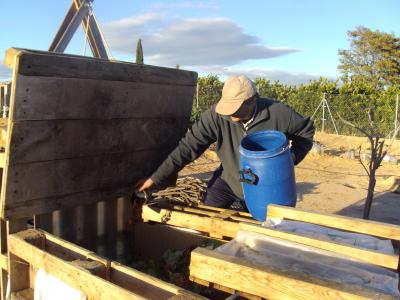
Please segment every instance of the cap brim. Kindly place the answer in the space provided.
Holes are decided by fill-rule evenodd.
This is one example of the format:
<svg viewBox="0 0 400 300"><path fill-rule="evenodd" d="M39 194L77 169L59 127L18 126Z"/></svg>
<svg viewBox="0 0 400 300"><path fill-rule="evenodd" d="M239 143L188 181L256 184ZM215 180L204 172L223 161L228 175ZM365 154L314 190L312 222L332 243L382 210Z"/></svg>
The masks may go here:
<svg viewBox="0 0 400 300"><path fill-rule="evenodd" d="M217 104L215 108L215 110L218 114L225 115L229 116L235 113L235 112L239 110L244 101L226 102L224 102L220 100Z"/></svg>

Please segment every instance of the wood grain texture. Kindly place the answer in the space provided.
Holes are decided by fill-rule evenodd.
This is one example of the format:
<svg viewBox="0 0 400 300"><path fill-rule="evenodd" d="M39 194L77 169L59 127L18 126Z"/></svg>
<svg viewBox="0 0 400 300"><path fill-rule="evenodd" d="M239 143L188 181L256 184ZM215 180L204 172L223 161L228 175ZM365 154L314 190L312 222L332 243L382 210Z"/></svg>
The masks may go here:
<svg viewBox="0 0 400 300"><path fill-rule="evenodd" d="M2 191L4 198L8 200L5 206L7 210L17 203L26 202L30 200L60 196L80 192L124 187L128 185L132 186L137 180L146 175L149 176L167 155L168 151L155 150L153 151L146 151L94 156L32 163L26 164L17 164L8 169L8 179L7 184Z"/></svg>
<svg viewBox="0 0 400 300"><path fill-rule="evenodd" d="M235 237L239 229L239 222L235 221L230 221L217 217L211 217L207 215L184 212L171 209L159 208L148 205L143 205L142 210L142 217L145 222L150 221L154 221L159 223L163 223L175 226L192 229L207 233L211 236L221 239L224 237Z"/></svg>
<svg viewBox="0 0 400 300"><path fill-rule="evenodd" d="M13 138L10 146L9 165L21 163L47 161L92 156L149 150L156 156L155 150L173 149L183 134L187 125L187 119L156 119L122 119L100 120L61 120L26 122L14 123L12 131Z"/></svg>
<svg viewBox="0 0 400 300"><path fill-rule="evenodd" d="M5 57L6 63L14 68L8 127L4 142L6 150L2 162L4 169L1 196L1 216L9 218L13 216L23 217L102 200L107 196L128 196L138 179L150 175L176 145L188 126L197 74L193 72L97 59L79 56L10 48Z"/></svg>
<svg viewBox="0 0 400 300"><path fill-rule="evenodd" d="M62 77L119 81L131 81L186 85L195 85L198 73L177 69L160 67L123 62L111 61L103 59L90 58L83 56L72 55L25 49L11 48L6 51L4 60L5 64L11 68L15 67L14 58L17 57L19 67L17 72L22 75L35 76L48 76L52 77L57 76Z"/></svg>
<svg viewBox="0 0 400 300"><path fill-rule="evenodd" d="M185 86L149 83L150 82L131 82L69 78L25 76L17 75L13 85L15 85L15 92L11 100L11 104L9 117L11 121L39 120L92 119L137 118L189 118L192 104L195 86Z"/></svg>
<svg viewBox="0 0 400 300"><path fill-rule="evenodd" d="M400 226L391 224L343 216L331 214L325 214L317 213L301 209L275 205L269 205L267 211L267 219L277 218L278 219L286 219L307 222L312 224L316 224L333 228L371 235L395 240L400 240Z"/></svg>
<svg viewBox="0 0 400 300"><path fill-rule="evenodd" d="M353 285L332 282L320 279L290 270L280 270L250 262L240 258L229 256L213 251L202 248L198 248L191 252L190 275L197 278L222 285L235 290L242 291L267 299L275 300L290 299L318 300L323 299L345 299L349 300L364 299L394 299L394 297L376 291L364 289Z"/></svg>

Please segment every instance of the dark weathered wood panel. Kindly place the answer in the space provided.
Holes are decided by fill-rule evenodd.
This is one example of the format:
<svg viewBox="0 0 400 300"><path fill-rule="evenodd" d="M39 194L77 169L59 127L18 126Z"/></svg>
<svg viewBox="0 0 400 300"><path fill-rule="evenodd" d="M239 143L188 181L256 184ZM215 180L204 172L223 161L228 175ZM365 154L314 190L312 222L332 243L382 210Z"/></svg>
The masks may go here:
<svg viewBox="0 0 400 300"><path fill-rule="evenodd" d="M197 75L193 72L127 63L122 63L77 56L15 49L10 49L6 55L6 64L14 68L13 87L10 105L10 115L5 148L3 187L1 194L1 216L9 218L14 216L25 217L128 195L133 191L133 184L140 178L150 175L174 147L187 129ZM82 235L82 230L76 227L75 231Z"/></svg>
<svg viewBox="0 0 400 300"><path fill-rule="evenodd" d="M131 184L133 189L133 184L143 176L151 174L159 164L166 156L168 152L164 150L145 151L113 154L58 160L31 163L27 164L17 164L9 167L8 174L7 185L5 189L5 196L9 203L24 202L28 200L57 196L61 196L67 194L104 188L111 188Z"/></svg>
<svg viewBox="0 0 400 300"><path fill-rule="evenodd" d="M128 81L158 83L177 85L188 85L192 86L196 84L197 74L198 73L176 69L146 65L140 65L132 63L90 58L84 56L80 56L23 49L11 48L7 50L4 60L5 64L13 68L17 56L18 74L32 76L68 77L69 78L94 79L117 81Z"/></svg>
<svg viewBox="0 0 400 300"><path fill-rule="evenodd" d="M165 119L123 119L101 120L62 120L19 122L13 124L12 131L13 138L10 145L9 165L20 163L55 160L78 157L147 150L162 149L172 149L186 130L187 119Z"/></svg>
<svg viewBox="0 0 400 300"><path fill-rule="evenodd" d="M90 80L71 78L58 78L17 76L16 89L10 113L10 120L15 121L61 119L97 119L132 118L189 117L194 93L195 86L178 86L147 83L124 82L101 80Z"/></svg>

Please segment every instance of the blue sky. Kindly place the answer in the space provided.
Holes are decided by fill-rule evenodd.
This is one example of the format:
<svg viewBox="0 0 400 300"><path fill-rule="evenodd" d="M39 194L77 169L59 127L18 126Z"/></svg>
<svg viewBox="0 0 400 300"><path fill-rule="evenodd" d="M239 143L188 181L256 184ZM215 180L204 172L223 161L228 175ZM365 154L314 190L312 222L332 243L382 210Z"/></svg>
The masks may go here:
<svg viewBox="0 0 400 300"><path fill-rule="evenodd" d="M196 71L203 75L210 73L219 75L222 79L228 75L243 73L253 78L260 76L290 84L304 82L322 76L335 80L340 74L337 69L338 61L337 49L347 49L349 45L346 32L360 26L391 33L400 36L400 19L397 14L400 10L400 1L396 0L365 1L351 0L325 1L321 0L239 1L150 1L118 0L114 1L94 0L93 9L107 40L115 60L134 61L137 38L142 38L145 63L170 67L174 67L178 64L183 68ZM0 55L4 55L6 48L13 47L47 50L72 0L31 0L9 1L3 0L0 21ZM65 52L81 55L84 53L84 36L80 28ZM0 80L9 78L11 73L4 65L0 65Z"/></svg>

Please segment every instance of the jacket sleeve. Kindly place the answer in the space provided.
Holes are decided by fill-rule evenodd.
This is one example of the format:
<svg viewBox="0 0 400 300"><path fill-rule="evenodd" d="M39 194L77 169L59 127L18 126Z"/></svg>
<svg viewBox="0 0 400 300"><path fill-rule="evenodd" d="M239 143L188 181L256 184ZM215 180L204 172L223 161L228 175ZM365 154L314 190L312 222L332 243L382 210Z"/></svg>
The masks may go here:
<svg viewBox="0 0 400 300"><path fill-rule="evenodd" d="M214 105L202 114L199 120L195 123L191 127L180 141L178 145L169 155L152 175L151 178L156 185L161 185L174 174L178 173L185 165L191 162L201 155L212 143L216 141L217 137L216 131L217 127L216 114L214 111Z"/></svg>
<svg viewBox="0 0 400 300"><path fill-rule="evenodd" d="M301 162L305 157L312 147L315 130L312 119L311 121L309 117L304 117L297 113L296 111L292 110L290 118L289 126L287 131L288 133L288 137L292 142L291 147L291 151L295 154L295 159L294 163L297 164Z"/></svg>

